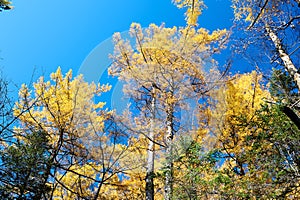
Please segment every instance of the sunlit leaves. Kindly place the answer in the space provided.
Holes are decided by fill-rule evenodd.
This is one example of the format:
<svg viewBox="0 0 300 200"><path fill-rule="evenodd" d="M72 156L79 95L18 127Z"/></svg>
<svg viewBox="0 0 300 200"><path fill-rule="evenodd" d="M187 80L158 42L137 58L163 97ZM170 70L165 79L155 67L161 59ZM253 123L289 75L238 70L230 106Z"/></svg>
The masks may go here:
<svg viewBox="0 0 300 200"><path fill-rule="evenodd" d="M220 52L224 47L227 34L227 30L216 30L211 33L207 30L203 28L196 28L197 19L201 12L202 2L198 1L177 1L178 7L189 7L187 13L187 27L165 27L164 23L160 26L151 23L148 28L142 29L140 24L133 23L130 28L130 33L132 40L124 40L118 32L114 36L114 53L111 57L114 61L112 65L109 69L110 74L116 76L127 84L123 88L126 95L132 99L138 109L135 113L134 123L128 123L128 116L124 117L125 123L130 130L134 133L134 136L145 141L144 151L139 154L142 155L148 150L148 154L153 156L153 150L151 148L155 147L155 153L165 160L166 165L164 171L166 181L165 198L169 199L172 195L170 183L172 178L170 175L172 170L171 155L172 141L177 135L184 134L190 134L194 128L192 121L196 119L196 115L190 115L189 112L197 112L197 105L199 98L205 96L221 76L217 68L217 62L212 58L212 54ZM180 113L182 117L185 120L180 120ZM149 146L147 150L146 146L148 142ZM157 155L154 161L158 161Z"/></svg>
<svg viewBox="0 0 300 200"><path fill-rule="evenodd" d="M49 135L53 144L58 142L61 138L60 131L62 131L71 138L74 137L82 137L87 136L86 131L92 131L94 128L98 130L103 129L106 116L101 114L101 109L105 104L101 102L95 104L93 101L94 96L106 91L110 88L107 86L98 86L84 82L82 76L77 77L72 81L72 73L70 70L64 78L59 67L56 72L51 74L51 81L45 81L42 76L37 83L34 83L34 92L30 91L26 85L23 85L19 93L20 99L16 106L14 113L17 116L25 109L29 110L20 116L20 120L30 129L41 129L49 133Z"/></svg>
<svg viewBox="0 0 300 200"><path fill-rule="evenodd" d="M48 184L53 190L51 194L55 196L63 194L65 198L84 197L97 195L96 191L90 191L92 185L97 188L101 188L101 184L114 175L113 164L120 156L116 158L112 155L115 153L121 154L122 150L116 151L115 145L104 131L104 121L110 117L112 113L103 109L105 102L94 103L94 97L110 89L108 85L98 85L86 83L81 75L73 79L71 70L63 76L59 67L56 72L51 74L51 80L46 82L42 76L34 85L32 91L24 84L19 93L19 100L16 104L14 114L19 117L20 125L16 130L18 133L18 139L22 140L31 131L41 130L46 133L49 140L49 158L52 162L47 171L47 176L52 176L51 180ZM103 174L108 177L101 177Z"/></svg>
<svg viewBox="0 0 300 200"><path fill-rule="evenodd" d="M173 0L174 4L179 8L186 8L187 10L185 14L186 16L186 21L188 25L192 26L196 26L197 24L198 18L200 14L201 16L202 10L205 6L204 7L204 2L201 0Z"/></svg>
<svg viewBox="0 0 300 200"><path fill-rule="evenodd" d="M232 80L228 80L226 84L220 88L216 95L218 97L216 107L213 112L213 119L212 123L216 126L214 131L217 136L222 143L221 146L223 145L226 149L235 149L231 152L235 154L242 151L240 148L244 147L238 144L244 140L246 135L251 134L251 130L247 130L247 125L251 120L255 120L256 116L256 111L260 109L261 105L269 96L268 91L260 85L261 76L255 72L253 72L250 74L238 75L232 78Z"/></svg>
<svg viewBox="0 0 300 200"><path fill-rule="evenodd" d="M215 64L210 57L211 53L215 51L214 44L216 45L225 37L226 30L216 31L210 34L206 29L182 28L166 28L163 26L150 25L148 29L142 29L140 25L134 23L131 27L130 32L136 41L134 46L128 41L122 39L119 34L115 34L114 38L115 46L115 51L113 58L115 62L109 70L110 74L114 75L118 75L120 79L125 80L128 84L125 89L128 88L140 87L151 88L154 81L157 88L157 92L161 94L161 98L166 99L168 103L173 102L175 97L177 102L194 92L195 87L200 87L204 88L200 92L205 92L205 81L212 82L212 77L217 76L217 73L212 71L209 73L205 71L205 65L212 65L213 69ZM179 93L177 94L172 94L172 97L165 91L172 91L171 87ZM191 84L191 81L197 79L199 83ZM183 87L178 86L179 82ZM224 47L219 46L220 49Z"/></svg>

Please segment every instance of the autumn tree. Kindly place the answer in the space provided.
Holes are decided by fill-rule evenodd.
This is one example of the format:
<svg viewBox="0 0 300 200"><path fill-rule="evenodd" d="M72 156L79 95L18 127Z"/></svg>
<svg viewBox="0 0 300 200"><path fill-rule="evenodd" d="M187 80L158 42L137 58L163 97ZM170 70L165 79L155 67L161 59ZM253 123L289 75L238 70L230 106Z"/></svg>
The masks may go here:
<svg viewBox="0 0 300 200"><path fill-rule="evenodd" d="M83 81L83 76L72 78L72 72L70 71L63 76L59 67L56 72L51 74L51 80L46 82L43 76L35 83L32 91L24 84L19 93L19 100L16 104L14 111L14 116L19 116L20 124L16 130L18 138L21 144L27 144L25 139L32 133L41 131L46 134L48 148L46 149L49 155L48 161L52 165L48 165L43 175L47 181L44 185L50 188L46 198L61 199L73 199L77 198L84 199L112 198L119 181L118 173L124 172L126 169L131 168L125 161L121 163L120 160L127 156L126 151L129 147L121 144L118 138L121 134L113 124L111 117L111 113L102 107L106 104L102 102L94 103L94 97L111 88L107 85L102 85L89 84Z"/></svg>
<svg viewBox="0 0 300 200"><path fill-rule="evenodd" d="M224 47L224 37L226 34L226 30L220 30L209 33L206 29L200 28L196 25L198 16L201 13L202 1L195 1L195 3L182 1L174 2L180 7L187 7L189 11L187 13L187 27L179 27L167 28L163 25L159 26L152 24L147 29L142 29L140 25L133 23L130 29L131 36L135 39L135 44L132 45L129 41L122 39L118 33L114 35L115 49L113 56L114 63L110 69L110 73L117 76L126 83L124 90L126 94L130 97L138 108L140 118L136 118L136 124L140 124L148 129L143 128L142 135L148 139L148 159L146 179L146 191L147 199L153 199L153 186L154 163L155 154L159 151L153 147L163 149L166 164L164 169L165 179L165 199L172 199L173 171L173 152L172 147L175 135L191 132L197 124L184 124L192 121L193 116L189 115L185 120L180 120L180 111L189 113L188 108L191 103L187 101L193 99L196 103L200 97L204 97L212 86L214 81L221 76L216 69L216 62L211 58L212 54L217 52Z"/></svg>
<svg viewBox="0 0 300 200"><path fill-rule="evenodd" d="M263 180L264 175L259 172L261 166L256 166L259 168L255 170L255 163L249 163L256 159L256 155L248 155L254 148L251 138L260 130L260 127L253 127L250 125L258 120L257 111L260 110L263 103L270 96L267 90L261 83L262 76L254 71L254 72L248 74L238 75L229 79L225 84L218 89L214 95L215 106L211 108L211 133L215 135L215 148L220 152L219 157L221 163L219 167L220 174L218 176L220 181L228 180L222 183L216 191L221 198L252 198L254 197L248 194L255 190L256 184L255 179L251 178L253 170L255 171L253 176L257 176L259 180ZM267 144L263 148L270 148Z"/></svg>
<svg viewBox="0 0 300 200"><path fill-rule="evenodd" d="M287 94L292 95L297 87L290 76L288 75L278 77L278 71L273 74L274 79L268 88L261 83L262 75L255 72L250 73L233 77L223 86L219 88L215 94L215 107L211 107L211 133L215 135L215 147L211 150L218 151L214 158L218 160L215 171L207 170L209 173L209 179L214 180L207 185L214 185L215 195L219 198L245 198L249 199L292 198L298 198L299 192L298 184L299 180L298 175L299 168L298 161L298 147L297 149L299 130L297 126L285 113L286 105L279 103L278 98L286 98Z"/></svg>
<svg viewBox="0 0 300 200"><path fill-rule="evenodd" d="M280 198L297 198L298 192L297 186L298 176L297 155L298 150L294 146L297 142L297 134L299 130L299 107L298 109L300 81L298 69L299 61L299 1L295 0L291 1L280 1L272 0L260 1L244 0L246 1L233 0L233 5L235 17L238 26L245 31L246 37L242 47L250 50L251 56L256 60L255 65L260 66L265 65L270 66L270 64L276 69L270 70L273 76L265 75L269 79L271 86L270 90L272 98L264 107L263 111L259 112L260 120L264 123L253 125L254 132L264 132L263 136L264 140L256 140L256 145L260 146L264 143L269 143L272 148L261 148L260 150L267 149L267 154L262 153L259 155L266 155L261 163L265 162L272 166L276 166L274 171L270 169L265 174L272 174L268 184L270 187L277 188L276 192L272 191L274 195ZM261 55L266 62L257 61L258 59L257 53ZM265 192L270 190L261 185ZM260 127L263 124L263 131L255 127ZM270 121L268 126L265 120ZM287 135L291 135L288 140ZM259 157L257 153L254 157ZM289 174L293 174L292 179Z"/></svg>

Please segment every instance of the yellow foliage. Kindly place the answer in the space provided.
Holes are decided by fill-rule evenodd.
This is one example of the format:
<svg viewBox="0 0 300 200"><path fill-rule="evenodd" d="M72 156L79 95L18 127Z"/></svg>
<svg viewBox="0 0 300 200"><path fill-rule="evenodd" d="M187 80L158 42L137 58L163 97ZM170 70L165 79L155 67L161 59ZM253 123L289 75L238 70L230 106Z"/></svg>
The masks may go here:
<svg viewBox="0 0 300 200"><path fill-rule="evenodd" d="M254 21L254 19L258 20L261 19L266 16L269 15L268 17L272 17L278 14L277 13L276 7L277 9L281 3L282 5L282 1L268 1L264 2L266 3L265 5L261 5L262 2L251 0L232 0L232 7L234 12L234 16L235 20L240 21L238 20L243 20L250 23Z"/></svg>
<svg viewBox="0 0 300 200"><path fill-rule="evenodd" d="M51 80L45 81L43 76L34 84L32 91L24 84L19 92L19 101L15 103L14 115L19 117L22 128L16 128L21 135L26 134L26 130L35 131L43 130L48 134L51 156L57 164L64 166L63 168L58 168L55 175L56 180L48 182L54 191L55 199L74 199L80 197L91 197L94 192L92 187L97 187L99 181L112 184L112 182L117 181L117 176L115 171L121 170L122 165L115 166L113 165L123 152L123 145L111 144L108 134L103 132L104 126L104 122L112 113L103 109L105 102L94 103L94 97L110 89L110 85L99 85L97 86L93 83L89 84L84 81L82 75L72 78L72 71L67 72L64 77L59 67L56 72L51 74ZM101 162L101 165L96 165L94 161ZM103 174L109 177L101 177ZM110 173L106 172L109 168ZM24 138L20 137L21 141Z"/></svg>
<svg viewBox="0 0 300 200"><path fill-rule="evenodd" d="M220 141L219 146L226 148L230 153L238 154L242 152L244 148L250 149L252 145L246 145L244 144L246 136L252 133L252 130L247 128L247 124L251 121L256 120L255 112L261 108L261 104L263 104L265 99L270 97L270 95L266 88L263 87L260 83L262 76L253 71L253 72L241 75L237 75L220 87L218 91L214 94L217 99L217 103L214 110L212 112L212 122L215 132L217 136L217 141ZM244 125L240 124L243 123Z"/></svg>
<svg viewBox="0 0 300 200"><path fill-rule="evenodd" d="M44 77L41 77L38 82L34 83L34 92L30 91L27 86L23 84L19 94L20 100L16 104L14 111L15 116L20 116L19 118L26 128L32 128L35 130L42 129L48 133L52 144L57 144L58 140L60 140L62 132L71 138L74 137L90 137L86 134L89 132L94 132L95 129L99 131L103 129L104 125L104 121L108 116L109 113L105 113L101 111L105 104L104 102L94 103L93 99L95 95L100 95L101 92L107 91L110 87L106 85L97 87L95 84L89 84L83 81L83 77L80 75L72 80L72 73L71 69L64 78L59 67L56 72L51 74L51 81L44 81ZM85 125L90 124L89 127Z"/></svg>
<svg viewBox="0 0 300 200"><path fill-rule="evenodd" d="M130 121L131 116L126 115L122 119L132 132L137 134L135 136L137 143L132 139L133 145L129 150L133 152L137 152L144 165L146 160L148 145L155 148L155 173L157 170L157 161L166 159L166 152L167 135L170 135L170 127L166 127L166 120L176 120L174 116L176 106L181 108L188 112L188 106L191 101L197 102L199 98L214 82L220 74L216 68L216 63L211 57L212 54L217 52L225 47L224 42L227 32L226 30L217 30L210 33L207 29L196 29L197 18L200 14L203 5L202 1L176 1L175 3L180 7L188 7L187 14L186 12L188 27L172 27L168 28L163 25L159 26L151 23L148 28L142 29L140 24L132 23L130 29L130 33L135 42L122 39L120 33L114 34L114 52L111 56L114 62L109 69L110 74L116 76L127 84L123 88L125 94L143 104L140 109L140 113L134 120ZM126 187L139 193L139 188L144 188L145 180L136 178L146 173L146 170L137 169L128 174L128 183L135 183ZM149 99L155 98L155 108L151 107ZM131 198L139 199L144 198L141 194ZM153 118L153 110L157 110L158 115ZM150 138L154 138L155 144L151 145ZM146 102L143 105L144 97ZM124 192L128 195L129 191ZM157 185L154 189L158 189ZM130 159L135 161L135 158ZM122 182L127 182L127 179ZM191 130L184 130L187 132Z"/></svg>
<svg viewBox="0 0 300 200"><path fill-rule="evenodd" d="M193 92L195 88L191 83L191 77L200 81L203 83L200 87L204 87L204 82L213 82L213 78L218 75L217 70L214 69L208 72L203 71L203 66L207 63L214 63L213 59L203 59L207 53L207 57L217 49L211 47L215 44L222 43L219 47L220 49L224 48L222 40L228 32L225 30L218 30L211 33L204 29L197 29L189 27L183 28L167 28L151 24L148 28L143 30L139 24L133 23L130 29L131 35L135 37L137 46L133 47L128 41L121 39L119 32L114 35L115 48L112 57L115 62L109 69L109 73L113 75L117 75L119 79L124 80L127 84L124 89L125 93L136 95L131 88L141 87L150 88L154 82L157 86L157 92L161 94L155 97L160 98L168 104L174 104L184 99ZM169 93L172 87L177 89L176 93ZM180 83L182 87L177 86L176 83ZM132 51L136 47L137 51Z"/></svg>
<svg viewBox="0 0 300 200"><path fill-rule="evenodd" d="M197 25L198 17L202 14L202 10L204 6L204 4L202 0L173 0L173 3L179 8L187 8L187 10L185 14L186 15L186 19L187 25L191 26L195 26Z"/></svg>

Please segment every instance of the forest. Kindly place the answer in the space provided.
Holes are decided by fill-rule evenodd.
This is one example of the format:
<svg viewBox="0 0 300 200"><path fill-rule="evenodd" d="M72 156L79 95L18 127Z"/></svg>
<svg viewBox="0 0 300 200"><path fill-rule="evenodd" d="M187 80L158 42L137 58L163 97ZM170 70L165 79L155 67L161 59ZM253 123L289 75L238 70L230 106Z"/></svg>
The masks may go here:
<svg viewBox="0 0 300 200"><path fill-rule="evenodd" d="M42 76L31 84L23 84L19 88L17 100L11 95L9 82L2 75L0 82L0 199L33 200L48 199L107 200L144 199L148 200L217 199L300 199L300 71L300 0L230 0L233 16L233 26L229 29L208 30L197 23L205 6L205 0L171 0L175 7L184 11L185 26L169 26L162 24L151 24L146 28L134 22L128 27L131 39L124 38L121 33L116 32L113 37L114 48L110 55L112 62L108 69L108 76L115 77L123 83L124 98L128 98L130 103L121 113L107 107L103 94L110 93L111 83L87 83L82 75L75 76L71 69L64 74L59 66L49 77ZM241 73L231 71L233 57L241 57L246 66L252 66L253 71ZM6 0L0 0L0 16L5 12L13 12L13 3ZM231 52L223 65L218 58L225 52Z"/></svg>

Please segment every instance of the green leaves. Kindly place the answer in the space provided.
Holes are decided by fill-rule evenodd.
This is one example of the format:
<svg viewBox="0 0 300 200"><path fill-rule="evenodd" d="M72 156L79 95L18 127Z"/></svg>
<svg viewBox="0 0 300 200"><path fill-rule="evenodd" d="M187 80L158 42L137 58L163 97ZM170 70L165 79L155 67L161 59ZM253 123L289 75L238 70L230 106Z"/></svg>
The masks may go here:
<svg viewBox="0 0 300 200"><path fill-rule="evenodd" d="M6 149L0 153L2 163L0 180L1 184L0 186L1 190L0 197L2 199L40 199L47 196L47 194L51 189L46 185L49 173L50 173L51 165L48 140L46 133L41 131L42 132L37 132L29 133L21 140L18 139Z"/></svg>

